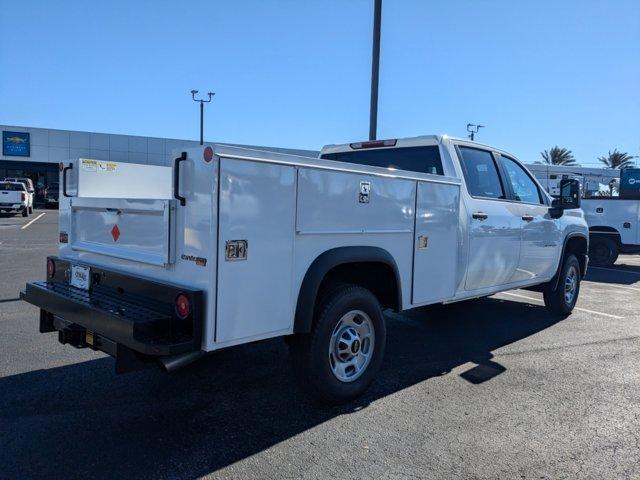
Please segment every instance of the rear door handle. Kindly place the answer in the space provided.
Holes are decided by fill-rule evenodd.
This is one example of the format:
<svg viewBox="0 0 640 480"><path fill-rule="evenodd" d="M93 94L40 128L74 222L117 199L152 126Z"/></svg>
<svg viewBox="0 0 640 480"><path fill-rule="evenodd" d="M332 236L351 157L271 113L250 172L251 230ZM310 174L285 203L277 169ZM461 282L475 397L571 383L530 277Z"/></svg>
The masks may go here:
<svg viewBox="0 0 640 480"><path fill-rule="evenodd" d="M530 222L534 220L534 216L530 215L523 215L521 219L527 222Z"/></svg>
<svg viewBox="0 0 640 480"><path fill-rule="evenodd" d="M488 214L483 212L476 212L472 214L472 218L474 219L481 220L485 220L488 218Z"/></svg>

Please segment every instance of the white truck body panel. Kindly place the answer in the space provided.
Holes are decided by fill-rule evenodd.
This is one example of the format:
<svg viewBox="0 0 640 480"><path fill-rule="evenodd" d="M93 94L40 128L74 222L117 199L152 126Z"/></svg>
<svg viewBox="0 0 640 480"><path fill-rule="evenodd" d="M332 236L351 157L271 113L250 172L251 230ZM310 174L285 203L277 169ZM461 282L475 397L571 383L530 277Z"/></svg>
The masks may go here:
<svg viewBox="0 0 640 480"><path fill-rule="evenodd" d="M615 229L620 236L621 243L629 245L640 245L640 200L615 198L593 198L582 200L582 207L584 211L586 220L592 232L611 233L608 229L611 228Z"/></svg>
<svg viewBox="0 0 640 480"><path fill-rule="evenodd" d="M143 199L172 199L172 177L173 173L171 167L97 160L80 158L78 162L75 179L77 187L76 194L81 197Z"/></svg>
<svg viewBox="0 0 640 480"><path fill-rule="evenodd" d="M225 259L226 241L248 239L247 261L221 261L218 266L217 321L216 343L221 345L241 342L246 339L289 332L292 327L294 296L292 281L294 254L296 188L296 168L290 166L222 158L221 162L220 183L220 223L218 241L218 258Z"/></svg>
<svg viewBox="0 0 640 480"><path fill-rule="evenodd" d="M82 160L73 161L77 185L70 176L72 198L60 197L60 230L69 234L69 242L60 245L60 257L80 264L102 266L140 277L203 290L206 310L202 350L207 351L293 332L296 304L305 275L318 256L337 247L378 247L389 253L396 264L401 287L400 310L431 303L451 302L548 281L555 273L565 237L572 232L587 235L581 211L568 211L557 221L544 216L548 205L529 206L513 202L483 200L471 197L465 187L451 138L431 136L399 141L399 145L440 145L444 175L426 174L218 145L187 150L186 160L180 163L179 193L187 200L183 207L173 197L171 168L118 164L107 173L80 168ZM227 256L227 242L247 241L246 259L234 261ZM480 222L470 217L480 209L488 213L490 221ZM523 226L522 213L534 213L536 220ZM213 148L214 155L207 160L204 148ZM360 201L363 188L369 192L366 202ZM120 235L112 235L116 224Z"/></svg>
<svg viewBox="0 0 640 480"><path fill-rule="evenodd" d="M175 241L175 229L173 223L175 212L175 200L100 198L91 198L77 197L71 199L70 206L72 213L70 217L71 224L69 230L71 241L70 245L73 250L88 252L159 266L165 266L175 263L174 245Z"/></svg>

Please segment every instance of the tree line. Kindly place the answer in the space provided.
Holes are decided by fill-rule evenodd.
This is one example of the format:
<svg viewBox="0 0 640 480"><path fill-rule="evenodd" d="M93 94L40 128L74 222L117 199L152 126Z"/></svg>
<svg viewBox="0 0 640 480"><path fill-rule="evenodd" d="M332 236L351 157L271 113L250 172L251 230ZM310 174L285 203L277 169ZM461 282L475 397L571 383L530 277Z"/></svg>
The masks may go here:
<svg viewBox="0 0 640 480"><path fill-rule="evenodd" d="M550 149L541 152L542 161L536 161L539 163L552 165L579 166L571 150L555 146ZM626 152L621 152L615 149L604 156L598 157L599 161L604 164L604 168L621 169L635 166L635 157Z"/></svg>

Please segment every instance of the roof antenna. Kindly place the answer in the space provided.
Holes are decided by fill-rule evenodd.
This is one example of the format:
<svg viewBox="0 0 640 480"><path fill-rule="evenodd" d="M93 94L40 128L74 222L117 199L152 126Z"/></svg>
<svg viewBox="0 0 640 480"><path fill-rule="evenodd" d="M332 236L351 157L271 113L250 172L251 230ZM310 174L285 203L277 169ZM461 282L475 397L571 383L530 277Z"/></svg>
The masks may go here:
<svg viewBox="0 0 640 480"><path fill-rule="evenodd" d="M469 133L469 137L471 141L474 141L475 137L475 136L478 132L480 128L484 128L486 126L482 125L478 125L469 123L467 125L467 130Z"/></svg>

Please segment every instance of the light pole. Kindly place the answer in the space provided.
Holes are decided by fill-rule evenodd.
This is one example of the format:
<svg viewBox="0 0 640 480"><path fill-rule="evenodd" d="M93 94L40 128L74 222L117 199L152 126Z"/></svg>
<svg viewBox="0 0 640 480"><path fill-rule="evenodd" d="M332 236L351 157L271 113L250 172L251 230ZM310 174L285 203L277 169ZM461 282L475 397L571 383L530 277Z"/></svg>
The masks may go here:
<svg viewBox="0 0 640 480"><path fill-rule="evenodd" d="M469 124L471 123L467 124L467 130L470 134L469 135L470 140L474 142L475 137L475 134L477 134L480 128L484 128L484 126L482 125Z"/></svg>
<svg viewBox="0 0 640 480"><path fill-rule="evenodd" d="M212 97L216 94L212 92L208 92L208 100L200 99L196 99L195 96L198 92L198 90L191 90L192 98L195 101L200 103L200 145L203 145L203 125L204 107L204 103L208 103L212 101Z"/></svg>
<svg viewBox="0 0 640 480"><path fill-rule="evenodd" d="M377 134L377 121L378 99L379 68L380 46L381 16L382 0L374 0L373 42L372 53L371 95L370 102L370 119L369 140L376 140Z"/></svg>

